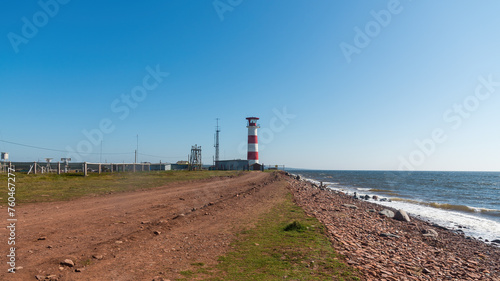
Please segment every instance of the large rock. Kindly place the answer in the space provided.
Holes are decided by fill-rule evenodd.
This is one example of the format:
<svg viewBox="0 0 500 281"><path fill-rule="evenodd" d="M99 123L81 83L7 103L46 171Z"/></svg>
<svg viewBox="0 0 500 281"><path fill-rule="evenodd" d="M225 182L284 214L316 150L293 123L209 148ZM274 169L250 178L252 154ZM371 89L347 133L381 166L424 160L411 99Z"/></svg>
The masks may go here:
<svg viewBox="0 0 500 281"><path fill-rule="evenodd" d="M493 243L500 244L500 239L496 239L494 240L490 241Z"/></svg>
<svg viewBox="0 0 500 281"><path fill-rule="evenodd" d="M395 219L400 221L404 221L409 222L411 221L409 217L405 211L403 210L399 210L395 213L394 218Z"/></svg>
<svg viewBox="0 0 500 281"><path fill-rule="evenodd" d="M432 237L437 238L438 236L438 232L433 229L426 229L422 231L424 237Z"/></svg>
<svg viewBox="0 0 500 281"><path fill-rule="evenodd" d="M343 204L344 207L347 207L353 209L357 209L359 208L355 205L347 204Z"/></svg>
<svg viewBox="0 0 500 281"><path fill-rule="evenodd" d="M385 209L381 211L380 210L379 214L385 216L389 218L393 218L395 216L394 212L390 211L392 210Z"/></svg>
<svg viewBox="0 0 500 281"><path fill-rule="evenodd" d="M71 259L66 259L60 263L61 265L70 267L74 267L75 264L74 263Z"/></svg>

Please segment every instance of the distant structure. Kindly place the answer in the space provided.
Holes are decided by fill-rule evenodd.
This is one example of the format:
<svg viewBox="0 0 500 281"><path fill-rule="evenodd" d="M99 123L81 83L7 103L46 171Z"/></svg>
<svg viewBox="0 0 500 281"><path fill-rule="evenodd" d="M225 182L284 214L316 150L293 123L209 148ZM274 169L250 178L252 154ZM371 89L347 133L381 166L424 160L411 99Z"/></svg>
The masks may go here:
<svg viewBox="0 0 500 281"><path fill-rule="evenodd" d="M201 170L202 168L202 161L201 150L201 146L197 146L196 144L193 146L192 146L189 163L189 170Z"/></svg>
<svg viewBox="0 0 500 281"><path fill-rule="evenodd" d="M219 118L216 118L217 122L215 137L214 144L215 149L214 164L219 161L219 137L220 129L218 123Z"/></svg>
<svg viewBox="0 0 500 281"><path fill-rule="evenodd" d="M61 158L61 160L64 164L64 173L67 173L68 172L69 164L70 160L71 162L71 158Z"/></svg>
<svg viewBox="0 0 500 281"><path fill-rule="evenodd" d="M256 122L260 119L256 117L250 117L246 118L248 121L247 127L248 129L248 147L247 158L249 166L252 166L259 163L258 146L258 144L257 129L261 127Z"/></svg>
<svg viewBox="0 0 500 281"><path fill-rule="evenodd" d="M46 172L49 173L51 172L51 164L50 166L51 160L54 158L45 158L47 164L46 168Z"/></svg>
<svg viewBox="0 0 500 281"><path fill-rule="evenodd" d="M236 159L232 160L219 160L215 161L214 169L219 170L263 170L264 166L259 163L258 146L257 129L260 128L257 122L260 119L256 117L246 117L247 122L248 134L248 143L247 160Z"/></svg>
<svg viewBox="0 0 500 281"><path fill-rule="evenodd" d="M218 170L249 170L248 160L235 159L233 160L221 160L216 162L215 169Z"/></svg>
<svg viewBox="0 0 500 281"><path fill-rule="evenodd" d="M0 161L1 159L0 166L0 170L1 172L5 172L6 162L7 161L9 160L9 154L6 152L1 152L0 155Z"/></svg>

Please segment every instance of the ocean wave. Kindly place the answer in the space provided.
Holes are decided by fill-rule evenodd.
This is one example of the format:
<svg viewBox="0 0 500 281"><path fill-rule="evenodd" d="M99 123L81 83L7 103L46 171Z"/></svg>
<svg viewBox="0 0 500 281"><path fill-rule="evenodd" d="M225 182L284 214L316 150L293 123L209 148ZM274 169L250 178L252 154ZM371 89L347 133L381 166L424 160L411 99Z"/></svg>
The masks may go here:
<svg viewBox="0 0 500 281"><path fill-rule="evenodd" d="M370 188L368 191L380 194L383 194L387 196L389 195L392 196L401 196L398 193L392 190L378 189L374 188Z"/></svg>
<svg viewBox="0 0 500 281"><path fill-rule="evenodd" d="M408 199L400 198L391 198L391 200L404 202L414 204L435 208L440 209L452 211L457 211L469 213L479 213L491 216L500 217L500 210L474 207L464 205L460 205L444 203L430 202L426 202Z"/></svg>

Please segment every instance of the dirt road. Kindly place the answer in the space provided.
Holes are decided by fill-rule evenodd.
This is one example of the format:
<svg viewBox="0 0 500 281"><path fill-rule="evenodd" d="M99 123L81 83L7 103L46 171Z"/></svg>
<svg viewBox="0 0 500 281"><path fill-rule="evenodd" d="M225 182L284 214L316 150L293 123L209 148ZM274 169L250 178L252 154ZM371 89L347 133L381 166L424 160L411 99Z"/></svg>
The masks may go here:
<svg viewBox="0 0 500 281"><path fill-rule="evenodd" d="M8 251L7 239L8 231L4 228L0 229L2 261L0 280L35 280L49 276L55 280L152 280L156 275L171 280L181 276L180 271L191 269L193 263L216 264L218 256L226 252L237 231L251 223L260 215L282 200L286 191L285 181L276 181L277 177L269 173L251 172L241 176L171 184L153 189L86 198L65 202L25 204L18 207L18 219L16 233L16 266L21 267L16 273L7 273L6 255ZM0 214L1 221L7 222L7 210L3 207ZM76 264L72 267L59 264L67 258Z"/></svg>

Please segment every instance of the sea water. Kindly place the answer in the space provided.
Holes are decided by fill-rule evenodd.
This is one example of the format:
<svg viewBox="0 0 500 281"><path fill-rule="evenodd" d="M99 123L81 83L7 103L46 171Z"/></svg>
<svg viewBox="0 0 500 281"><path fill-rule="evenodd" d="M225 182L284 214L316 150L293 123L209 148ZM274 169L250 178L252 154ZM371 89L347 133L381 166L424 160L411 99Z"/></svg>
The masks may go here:
<svg viewBox="0 0 500 281"><path fill-rule="evenodd" d="M377 171L337 171L315 170L290 170L292 174L297 174L316 182L321 182L331 189L353 195L355 191L358 196L365 195L376 195L380 198L390 199L390 202L370 199L371 202L398 209L403 209L409 214L424 220L432 222L452 230L463 231L465 235L474 237L482 241L500 239L500 172L429 172Z"/></svg>

